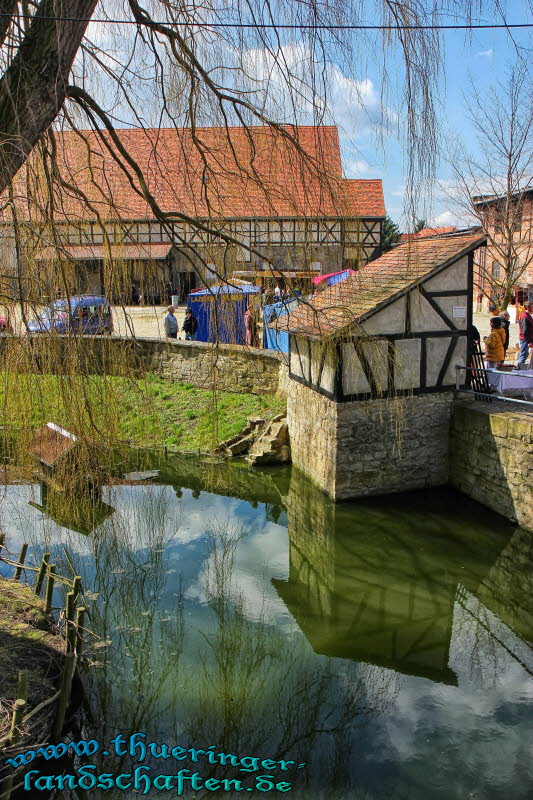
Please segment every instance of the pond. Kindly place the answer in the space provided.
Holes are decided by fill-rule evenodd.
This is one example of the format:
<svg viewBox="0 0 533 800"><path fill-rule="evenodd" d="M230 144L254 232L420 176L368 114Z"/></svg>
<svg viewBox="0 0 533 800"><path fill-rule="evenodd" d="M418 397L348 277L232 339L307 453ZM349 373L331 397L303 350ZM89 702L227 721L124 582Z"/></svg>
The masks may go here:
<svg viewBox="0 0 533 800"><path fill-rule="evenodd" d="M284 794L303 800L499 798L521 800L532 793L531 724L533 708L533 536L451 490L443 489L335 505L295 470L287 468L253 471L242 465L216 465L183 458L152 456L148 467L159 472L154 483L132 482L105 487L96 515L86 522L42 496L39 485L4 486L0 524L13 550L26 540L36 560L48 548L63 574L81 574L94 637L87 646L86 708L78 735L102 743L98 754L79 762L95 764L95 774L130 775L141 764L144 776L174 776L183 769L183 796L194 797ZM92 789L80 796L115 798L138 797L146 783L122 778L124 788ZM161 777L149 796L177 796L178 788ZM159 743L144 755L140 743ZM196 792L189 778L199 774ZM50 775L54 768L47 763L41 770Z"/></svg>

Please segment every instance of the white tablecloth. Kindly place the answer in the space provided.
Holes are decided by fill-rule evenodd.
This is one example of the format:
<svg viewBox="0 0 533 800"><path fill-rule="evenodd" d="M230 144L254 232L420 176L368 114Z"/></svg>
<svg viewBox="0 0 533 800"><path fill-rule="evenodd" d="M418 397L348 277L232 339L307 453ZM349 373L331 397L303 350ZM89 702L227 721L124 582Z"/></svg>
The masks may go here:
<svg viewBox="0 0 533 800"><path fill-rule="evenodd" d="M489 384L498 391L498 393L504 395L508 394L516 397L520 396L526 399L533 398L533 370L519 370L521 371L503 372L494 372L488 371L487 376Z"/></svg>

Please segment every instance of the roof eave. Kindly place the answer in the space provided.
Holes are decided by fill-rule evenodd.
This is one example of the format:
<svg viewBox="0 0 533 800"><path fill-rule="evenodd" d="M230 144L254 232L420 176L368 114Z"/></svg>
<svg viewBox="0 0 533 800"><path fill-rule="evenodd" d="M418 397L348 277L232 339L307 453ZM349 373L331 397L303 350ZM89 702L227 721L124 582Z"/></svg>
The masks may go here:
<svg viewBox="0 0 533 800"><path fill-rule="evenodd" d="M341 326L335 330L323 334L309 333L305 328L291 329L287 326L287 333L294 335L303 335L307 338L317 340L321 340L324 336L331 337L337 335L356 324L361 324L388 305L406 294L417 286L436 275L466 255L487 243L487 235L482 235L460 251L452 256L447 260L394 294L389 296L370 310L359 315L345 325Z"/></svg>
<svg viewBox="0 0 533 800"><path fill-rule="evenodd" d="M482 246L486 244L488 236L484 235L471 244L452 256L444 262L414 281L410 284L382 301L369 311L365 312L355 319L354 322L361 323L365 321L388 305L406 294L417 286L436 275L466 255Z"/></svg>

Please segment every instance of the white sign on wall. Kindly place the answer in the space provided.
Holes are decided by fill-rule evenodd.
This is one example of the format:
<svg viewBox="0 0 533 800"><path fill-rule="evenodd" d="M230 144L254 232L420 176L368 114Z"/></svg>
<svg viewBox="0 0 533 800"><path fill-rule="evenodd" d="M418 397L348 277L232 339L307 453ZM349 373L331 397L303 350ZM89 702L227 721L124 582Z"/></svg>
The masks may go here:
<svg viewBox="0 0 533 800"><path fill-rule="evenodd" d="M452 310L452 314L453 318L465 318L466 316L466 306L453 306Z"/></svg>

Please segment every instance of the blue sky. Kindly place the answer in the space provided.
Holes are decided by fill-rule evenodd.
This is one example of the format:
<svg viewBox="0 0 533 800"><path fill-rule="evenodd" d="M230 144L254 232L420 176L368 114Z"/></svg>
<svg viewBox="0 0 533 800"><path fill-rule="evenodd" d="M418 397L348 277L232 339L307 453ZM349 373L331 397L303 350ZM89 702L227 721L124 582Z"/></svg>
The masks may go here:
<svg viewBox="0 0 533 800"><path fill-rule="evenodd" d="M324 73L321 50L313 51L307 35L296 30L266 31L241 39L234 29L215 33L195 32L194 41L202 60L225 85L244 89L255 104L277 121L309 124L315 121L316 98L320 99L324 78L327 98L323 124L338 124L346 177L382 178L387 212L405 230L411 229L405 213L405 167L406 143L396 133L402 125L404 71L399 49L386 48L387 81L383 73L383 49L380 36L358 32L350 35L352 47L346 50L331 36L326 53L327 64ZM470 75L480 91L487 90L504 76L506 67L517 58L514 41L520 46L533 48L533 30L488 30L442 32L442 69L438 84L439 132L443 151L437 169L437 179L450 185L452 176L444 158L456 136L461 136L467 149L475 152L476 144L466 111L462 92L468 89ZM147 126L170 123L161 119L161 100L157 81L153 81L150 57L143 63L143 52L136 54L138 73L144 75L144 81L134 80L126 91L130 105L117 101L108 81L100 77L93 90L98 101L116 112L122 124L138 124L140 120ZM99 44L103 52L119 59L108 63L115 71L119 62L129 63L132 38L123 26L91 24L89 37ZM420 198L417 216L426 218L429 224L469 224L435 183L429 200ZM533 23L533 0L502 0L508 23ZM347 11L343 23L380 23L377 6L362 2L358 11ZM196 123L207 125L223 124L208 103ZM294 4L277 7L276 18L277 23L294 22ZM482 16L473 15L473 23L502 23L502 17L485 11ZM458 10L456 19L441 14L440 22L452 24L462 19ZM232 13L224 5L219 16ZM136 120L131 112L132 105L140 116ZM263 46L265 39L269 40L271 51ZM257 125L257 117L248 120ZM175 121L180 124L177 111Z"/></svg>
<svg viewBox="0 0 533 800"><path fill-rule="evenodd" d="M463 91L468 90L470 74L480 90L486 89L503 77L507 66L515 60L516 53L514 45L508 33L503 30L481 30L466 36L465 31L451 31L443 34L445 64L443 72L444 79L440 84L442 107L440 114L440 128L443 148L436 176L443 181L450 180L450 171L445 162L445 148L458 133L469 150L475 151L476 143L470 123L466 117ZM404 211L405 184L402 143L392 134L385 137L381 148L372 133L368 131L363 137L354 139L359 152L354 152L353 143L348 136L341 134L345 169L347 177L382 178L387 212L404 230L407 226ZM429 206L424 208L421 203L420 214L426 217L431 224L458 224L464 222L448 198L442 192L437 184L434 188ZM533 22L533 15L525 0L508 4L507 21L516 23ZM527 30L513 31L513 37L520 46L533 46L532 31ZM380 93L380 75L371 73L367 76L371 81L375 92Z"/></svg>

